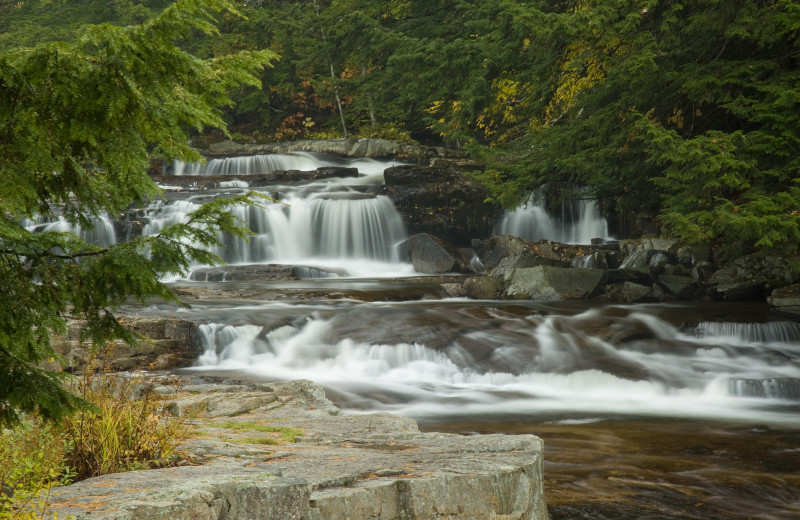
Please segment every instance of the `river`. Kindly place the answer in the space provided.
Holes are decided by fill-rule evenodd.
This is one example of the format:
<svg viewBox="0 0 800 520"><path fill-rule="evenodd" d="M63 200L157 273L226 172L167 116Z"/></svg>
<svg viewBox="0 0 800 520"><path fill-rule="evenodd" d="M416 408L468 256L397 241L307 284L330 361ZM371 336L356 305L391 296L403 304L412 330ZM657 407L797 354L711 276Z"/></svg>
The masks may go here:
<svg viewBox="0 0 800 520"><path fill-rule="evenodd" d="M236 210L257 234L250 243L234 242L218 253L231 264L283 264L306 267L304 279L269 282L215 282L179 279L169 281L177 288L219 295L191 300L185 309L155 305L135 310L140 313L168 314L197 321L201 351L192 372L260 380L310 379L325 387L329 397L347 413L387 411L415 418L423 430L479 434L488 432L535 433L545 440L545 487L551 518L617 519L622 518L730 518L787 519L800 517L800 325L774 317L765 305L699 302L623 305L586 301L509 301L448 298L437 282L402 260L397 247L408 235L389 198L371 195L369 188L381 182L383 161L359 160L360 177L271 186L261 190L289 204ZM216 190L174 192L165 203L149 207L144 232L153 233L216 193L235 193L247 187L246 173L271 167L242 157L205 166L177 165L177 174L230 175L232 180ZM553 216L546 224L557 236L583 240L587 233L606 233L589 204L580 216L564 222ZM308 153L282 158L279 168L310 169L333 159Z"/></svg>

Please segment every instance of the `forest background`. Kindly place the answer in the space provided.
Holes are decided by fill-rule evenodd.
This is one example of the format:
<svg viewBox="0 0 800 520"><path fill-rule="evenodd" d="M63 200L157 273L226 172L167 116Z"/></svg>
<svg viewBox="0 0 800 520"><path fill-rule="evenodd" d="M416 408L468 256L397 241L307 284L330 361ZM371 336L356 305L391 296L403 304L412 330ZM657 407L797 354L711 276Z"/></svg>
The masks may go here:
<svg viewBox="0 0 800 520"><path fill-rule="evenodd" d="M543 185L577 187L602 200L608 216L631 218L644 215L657 221L661 231L692 243L710 243L733 254L761 251L797 254L800 240L800 2L787 0L743 1L554 0L469 2L460 0L244 0L238 6L246 18L224 14L219 25L223 37L210 39L198 33L190 51L203 57L245 50L271 49L281 57L262 73L263 89L242 88L230 93L235 103L224 115L235 139L257 141L342 137L382 137L462 148L489 166L478 176L496 200L510 207L524 201ZM0 51L73 37L87 23L138 24L173 2L166 0L0 0ZM196 144L216 136L195 136Z"/></svg>

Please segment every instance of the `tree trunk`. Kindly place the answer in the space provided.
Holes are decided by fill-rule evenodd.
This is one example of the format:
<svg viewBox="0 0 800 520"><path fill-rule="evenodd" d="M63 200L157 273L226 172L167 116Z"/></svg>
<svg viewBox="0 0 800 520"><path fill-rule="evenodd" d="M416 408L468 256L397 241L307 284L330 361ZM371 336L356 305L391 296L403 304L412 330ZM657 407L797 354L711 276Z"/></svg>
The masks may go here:
<svg viewBox="0 0 800 520"><path fill-rule="evenodd" d="M370 119L371 126L373 127L377 126L377 119L375 113L374 107L373 96L371 92L367 92L366 95L368 106L368 111ZM361 68L362 77L366 79L367 75L367 67L365 62L362 61Z"/></svg>

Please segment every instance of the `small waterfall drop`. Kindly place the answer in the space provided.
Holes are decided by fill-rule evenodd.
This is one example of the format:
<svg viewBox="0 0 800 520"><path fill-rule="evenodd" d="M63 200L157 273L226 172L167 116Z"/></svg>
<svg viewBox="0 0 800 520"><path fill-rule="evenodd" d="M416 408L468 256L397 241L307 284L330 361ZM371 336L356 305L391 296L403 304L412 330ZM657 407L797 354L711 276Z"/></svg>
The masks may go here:
<svg viewBox="0 0 800 520"><path fill-rule="evenodd" d="M91 228L84 228L78 225L72 225L67 220L62 217L56 217L44 219L27 219L23 222L23 226L30 231L39 232L50 231L65 232L69 232L73 233L79 237L85 242L99 246L106 247L117 243L116 233L113 221L106 215L94 217Z"/></svg>
<svg viewBox="0 0 800 520"><path fill-rule="evenodd" d="M174 175L242 175L267 174L277 170L312 170L319 167L319 161L311 154L298 152L291 154L270 154L212 159L205 163L193 162L189 163L177 160L173 164L170 172Z"/></svg>
<svg viewBox="0 0 800 520"><path fill-rule="evenodd" d="M498 224L496 230L496 234L507 234L519 237L529 241L549 240L571 244L589 244L593 238L611 239L608 229L608 223L602 215L597 201L589 199L579 199L563 204L560 217L549 214L542 201L535 197L523 205L505 214Z"/></svg>

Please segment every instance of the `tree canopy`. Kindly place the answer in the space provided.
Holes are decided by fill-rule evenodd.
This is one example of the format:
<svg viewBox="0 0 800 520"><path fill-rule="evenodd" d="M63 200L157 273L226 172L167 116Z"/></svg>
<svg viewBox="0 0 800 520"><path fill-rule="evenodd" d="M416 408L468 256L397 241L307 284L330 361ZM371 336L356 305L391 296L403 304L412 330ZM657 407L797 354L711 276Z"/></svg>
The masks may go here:
<svg viewBox="0 0 800 520"><path fill-rule="evenodd" d="M192 160L201 158L188 144L186 130L210 126L225 129L219 108L230 103L229 90L241 86L259 86L257 74L277 56L268 50L242 51L201 60L181 47L196 34L215 35L219 16L240 16L229 0L177 0L158 15L136 26L95 25L85 28L73 42L55 42L13 49L0 53L0 295L0 426L14 423L22 412L38 411L44 418L57 419L79 406L81 402L61 386L63 375L41 368L43 362L55 355L51 342L54 334L64 334L68 318L85 319L81 337L99 346L115 338L134 341L112 312L131 296L142 301L153 296L177 302L175 295L160 281L166 274L183 272L192 261L219 262L208 247L218 243L219 231L246 237L248 232L225 209L226 204L253 202L253 194L210 203L191 214L190 221L165 228L157 235L105 247L88 243L72 232L40 231L34 223L60 218L86 230L102 215L116 215L135 203L159 197L160 191L147 174L151 156Z"/></svg>

